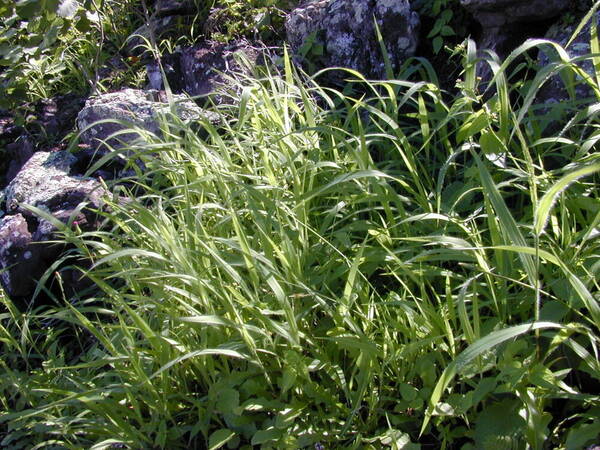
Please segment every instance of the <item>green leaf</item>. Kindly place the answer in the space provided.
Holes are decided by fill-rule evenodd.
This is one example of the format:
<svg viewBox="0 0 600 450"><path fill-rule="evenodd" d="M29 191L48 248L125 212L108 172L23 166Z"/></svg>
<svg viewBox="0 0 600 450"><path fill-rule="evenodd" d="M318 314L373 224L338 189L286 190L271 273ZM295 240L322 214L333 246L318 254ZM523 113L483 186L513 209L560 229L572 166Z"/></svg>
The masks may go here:
<svg viewBox="0 0 600 450"><path fill-rule="evenodd" d="M586 446L597 442L598 436L598 430L600 430L600 419L595 418L591 423L581 423L574 426L570 429L567 436L566 445L565 444L567 450L577 450L585 448Z"/></svg>
<svg viewBox="0 0 600 450"><path fill-rule="evenodd" d="M482 110L480 110L472 116L462 125L457 134L457 141L460 143L465 141L473 136L479 132L483 129L488 126L489 122L487 114Z"/></svg>
<svg viewBox="0 0 600 450"><path fill-rule="evenodd" d="M400 392L403 399L404 400L409 401L409 402L415 399L418 393L418 391L415 387L410 385L406 383L402 383L400 386Z"/></svg>
<svg viewBox="0 0 600 450"><path fill-rule="evenodd" d="M223 414L229 414L234 413L236 409L239 405L239 391L230 388L219 391L217 400L216 405L216 409Z"/></svg>
<svg viewBox="0 0 600 450"><path fill-rule="evenodd" d="M540 329L553 328L564 329L564 326L556 323L548 322L535 322L514 326L493 332L475 342L465 350L453 361L448 365L440 377L430 398L430 402L421 430L422 435L441 398L443 393L454 377L472 361L479 356L500 344L508 340L513 339L523 334Z"/></svg>
<svg viewBox="0 0 600 450"><path fill-rule="evenodd" d="M30 19L34 17L40 13L41 9L41 3L37 0L19 0L15 3L17 15L23 19Z"/></svg>
<svg viewBox="0 0 600 450"><path fill-rule="evenodd" d="M543 231L549 218L550 212L558 196L573 182L580 178L594 173L600 171L600 163L596 163L570 172L564 176L548 190L539 202L537 210L536 209L534 230L537 235L540 235Z"/></svg>
<svg viewBox="0 0 600 450"><path fill-rule="evenodd" d="M267 430L260 430L256 432L252 438L251 443L253 445L260 445L271 441L275 441L281 438L282 434L282 431L275 428L271 428Z"/></svg>
<svg viewBox="0 0 600 450"><path fill-rule="evenodd" d="M209 438L209 450L215 450L220 448L228 442L235 436L234 432L228 429L219 429L211 434Z"/></svg>
<svg viewBox="0 0 600 450"><path fill-rule="evenodd" d="M440 33L441 36L446 36L444 37L450 36L454 36L455 34L454 30L450 27L448 25L444 25L441 30Z"/></svg>
<svg viewBox="0 0 600 450"><path fill-rule="evenodd" d="M432 42L433 50L435 54L438 54L442 47L444 42L442 37L438 36L434 38Z"/></svg>
<svg viewBox="0 0 600 450"><path fill-rule="evenodd" d="M489 449L520 448L519 444L519 438L525 427L526 423L519 415L519 410L521 406L521 401L507 399L500 402L484 407L482 411L478 414L475 426L474 437L476 448Z"/></svg>
<svg viewBox="0 0 600 450"><path fill-rule="evenodd" d="M489 172L477 154L472 153L476 161L480 178L486 195L489 199L492 206L500 222L505 239L509 244L524 247L528 247L525 239L497 187ZM536 287L537 281L537 270L532 256L524 253L518 253L531 285Z"/></svg>
<svg viewBox="0 0 600 450"><path fill-rule="evenodd" d="M505 152L506 150L502 142L497 135L493 131L489 130L483 130L481 134L479 141L480 147L484 154L489 155L495 155L500 154Z"/></svg>

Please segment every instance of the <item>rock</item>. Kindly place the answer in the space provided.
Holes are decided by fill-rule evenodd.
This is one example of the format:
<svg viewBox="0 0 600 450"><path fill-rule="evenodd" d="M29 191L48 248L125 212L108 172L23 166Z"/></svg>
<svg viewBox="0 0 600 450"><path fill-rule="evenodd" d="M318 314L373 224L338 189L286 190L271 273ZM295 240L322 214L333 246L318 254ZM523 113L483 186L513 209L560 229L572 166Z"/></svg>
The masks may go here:
<svg viewBox="0 0 600 450"><path fill-rule="evenodd" d="M30 205L50 213L56 217L65 221L81 202L87 201L93 209L100 209L102 205L102 199L107 193L102 187L99 182L91 178L70 175L71 167L78 161L73 155L65 151L56 152L38 152L33 155L7 187L4 193L7 212L13 214L17 213L27 217L36 216L22 205ZM91 221L95 217L95 213L84 210L82 220Z"/></svg>
<svg viewBox="0 0 600 450"><path fill-rule="evenodd" d="M481 31L476 38L477 45L481 56L484 50L493 50L502 59L506 58L510 52L530 37L540 37L544 35L549 25L547 21L557 16L569 7L570 0L460 0L461 5L481 24ZM487 64L478 64L478 74L483 80L483 88L492 77L492 72Z"/></svg>
<svg viewBox="0 0 600 450"><path fill-rule="evenodd" d="M583 101L593 96L593 89L578 76L576 80L575 93L575 98L571 99L569 94L560 76L557 74L551 78L543 85L538 94L537 100L543 103L551 104L564 103L569 100ZM564 26L560 23L552 27L545 36L545 38L556 42L565 48L571 58L576 58L592 54L590 43L591 24L589 21L582 31L578 35L568 48L566 46L579 22L574 24L569 26ZM551 61L556 60L556 52L548 47L544 47L541 51L538 59L540 68L547 66ZM594 79L594 68L591 57L577 63L588 75ZM600 21L600 11L596 13L596 19Z"/></svg>
<svg viewBox="0 0 600 450"><path fill-rule="evenodd" d="M4 152L0 152L0 187L6 186L16 175L23 165L41 145L55 149L66 148L66 143L61 141L72 129L74 121L78 113L84 105L84 99L72 94L68 94L41 100L35 103L26 105L30 112L26 126L16 126L14 117L10 114L0 112L0 148L4 148Z"/></svg>
<svg viewBox="0 0 600 450"><path fill-rule="evenodd" d="M97 229L99 219L96 210L103 208L103 198L108 194L97 180L70 175L71 166L77 161L74 156L64 151L56 152L38 152L34 154L5 190L4 197L8 214L0 219L0 268L2 285L7 294L13 297L29 297L34 291L37 281L51 265L57 261L64 249L64 245L53 243L58 237L56 228L53 223L38 216L24 206L31 205L51 214L55 218L66 224L71 218L74 224L85 230ZM85 207L80 206L82 202L86 203Z"/></svg>
<svg viewBox="0 0 600 450"><path fill-rule="evenodd" d="M319 50L310 55L310 61L320 68L338 66L354 69L371 78L385 78L384 58L376 37L375 18L382 35L394 69L398 68L403 61L414 55L417 47L420 21L417 13L412 10L408 0L313 0L292 11L286 21L287 38L293 52L299 56L314 39L312 46L316 49L322 44L322 55L318 56Z"/></svg>
<svg viewBox="0 0 600 450"><path fill-rule="evenodd" d="M197 8L193 0L157 0L154 10L155 10L155 15L160 17L164 16L177 15L188 15L193 14L197 12Z"/></svg>
<svg viewBox="0 0 600 450"><path fill-rule="evenodd" d="M6 158L8 164L3 185L10 183L14 178L22 167L29 159L35 151L34 146L30 138L23 129L23 134L12 142L6 145L5 149L6 151Z"/></svg>
<svg viewBox="0 0 600 450"><path fill-rule="evenodd" d="M175 93L181 93L185 91L185 86L184 75L181 66L181 52L179 51L174 53L162 55L160 60L170 88ZM161 90L166 89L163 80L163 74L160 69L158 61L154 60L146 64L146 69L149 83L148 85L150 89L157 90Z"/></svg>
<svg viewBox="0 0 600 450"><path fill-rule="evenodd" d="M242 40L227 44L209 41L204 41L197 45L183 49L176 53L163 56L161 61L171 89L175 92L184 92L191 96L206 96L214 93L227 84L226 78L222 74L232 74L236 72L246 73L248 69L238 62L239 57L245 58L253 67L263 63L269 58L266 48L260 43L252 43ZM148 78L153 89L163 89L162 75L156 61L147 65ZM215 103L221 103L225 100L219 95L214 97Z"/></svg>
<svg viewBox="0 0 600 450"><path fill-rule="evenodd" d="M569 7L569 0L460 0L461 5L471 13L484 28L495 28L515 23L528 23L545 20L558 16L561 12Z"/></svg>
<svg viewBox="0 0 600 450"><path fill-rule="evenodd" d="M34 292L36 280L43 274L39 265L39 259L37 253L37 249L32 246L33 238L29 231L27 222L21 214L17 214L0 219L0 272L0 279L5 292L11 297L23 297Z"/></svg>
<svg viewBox="0 0 600 450"><path fill-rule="evenodd" d="M160 118L172 111L164 93L156 91L146 91L131 89L126 89L121 91L101 95L89 99L77 117L77 126L81 132L80 139L85 157L92 161L114 149L128 145L140 137L139 133L134 132L122 133L129 128L134 126L160 136ZM184 123L204 118L214 121L218 120L218 115L203 110L185 96L175 94L173 111ZM102 123L98 121L108 121Z"/></svg>

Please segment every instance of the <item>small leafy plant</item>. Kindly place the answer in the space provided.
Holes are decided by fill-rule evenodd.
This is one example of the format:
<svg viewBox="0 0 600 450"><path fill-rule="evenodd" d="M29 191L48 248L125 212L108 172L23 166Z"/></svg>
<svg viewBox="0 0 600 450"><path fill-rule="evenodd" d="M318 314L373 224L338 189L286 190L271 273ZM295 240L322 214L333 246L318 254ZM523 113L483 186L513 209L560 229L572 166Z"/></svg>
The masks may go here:
<svg viewBox="0 0 600 450"><path fill-rule="evenodd" d="M451 49L466 37L466 15L458 0L417 0L414 6L426 23L428 32L426 36L427 42L430 42L433 54L436 55L446 46L450 46Z"/></svg>

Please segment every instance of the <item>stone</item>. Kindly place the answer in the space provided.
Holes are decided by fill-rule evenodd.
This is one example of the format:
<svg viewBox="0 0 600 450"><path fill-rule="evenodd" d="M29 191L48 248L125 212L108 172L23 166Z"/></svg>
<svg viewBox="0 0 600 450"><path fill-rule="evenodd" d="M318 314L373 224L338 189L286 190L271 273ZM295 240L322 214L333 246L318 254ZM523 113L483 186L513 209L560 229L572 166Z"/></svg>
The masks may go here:
<svg viewBox="0 0 600 450"><path fill-rule="evenodd" d="M115 149L130 144L135 140L140 138L139 133L134 132L122 133L133 126L160 136L160 118L173 111L183 122L195 121L204 118L211 120L217 120L217 115L201 109L184 95L177 95L173 97L174 103L172 111L165 94L154 90L146 91L131 89L125 89L117 92L104 94L90 98L78 115L77 120L78 127L81 132L80 140L84 146L90 147L93 151ZM102 123L98 121L108 121Z"/></svg>
<svg viewBox="0 0 600 450"><path fill-rule="evenodd" d="M584 81L580 76L576 77L576 83L574 92L575 98L571 99L569 94L560 76L557 74L546 81L538 93L537 100L542 103L553 104L561 103L566 104L568 100L582 101L589 100L593 95L593 91L589 84ZM579 22L574 24L566 26L560 23L550 28L545 38L553 41L561 45L567 52L571 58L583 57L592 53L590 43L591 24L589 21L567 48L567 44L574 32ZM554 60L558 61L556 52L548 46L541 50L538 57L539 67L542 68L549 64ZM587 58L577 63L583 70L588 75L594 80L594 67L591 58ZM596 13L596 20L600 20L600 11Z"/></svg>
<svg viewBox="0 0 600 450"><path fill-rule="evenodd" d="M77 159L65 150L56 152L38 152L33 155L5 190L3 194L7 214L0 219L0 270L2 286L7 294L12 297L26 298L32 295L39 279L58 259L65 247L55 242L59 237L55 223L39 216L25 206L30 205L48 213L66 225L70 220L73 225L85 230L97 229L99 225L98 211L103 208L103 199L108 193L97 180L69 174ZM80 278L70 276L72 283L76 283ZM75 287L66 284L65 289Z"/></svg>
<svg viewBox="0 0 600 450"><path fill-rule="evenodd" d="M528 38L543 36L549 26L548 21L557 16L569 7L569 0L460 0L461 5L481 24L481 31L475 38L480 56L485 56L484 50L492 50L502 59L506 58L511 52ZM481 88L485 89L492 76L492 71L488 64L479 63L477 73L482 80Z"/></svg>
<svg viewBox="0 0 600 450"><path fill-rule="evenodd" d="M78 161L72 154L66 151L56 152L38 152L33 155L7 187L4 193L7 212L11 214L17 213L29 217L36 216L23 205L30 205L48 212L65 221L81 202L88 202L93 209L100 209L102 205L102 199L107 193L98 181L92 178L70 175L71 167Z"/></svg>
<svg viewBox="0 0 600 450"><path fill-rule="evenodd" d="M156 15L160 17L164 16L177 15L188 15L196 13L197 9L195 4L193 0L157 0L154 10Z"/></svg>
<svg viewBox="0 0 600 450"><path fill-rule="evenodd" d="M269 56L265 46L258 42L253 43L243 40L239 40L227 44L210 41L203 41L192 47L184 48L175 53L163 56L161 60L170 88L175 92L184 92L193 97L203 97L214 94L222 88L228 86L227 76L236 73L248 73L248 68L238 60L243 57L251 66L255 67L268 60ZM157 62L153 61L146 66L151 89L164 89L162 75ZM217 104L223 102L224 98L218 94L212 97Z"/></svg>
<svg viewBox="0 0 600 450"><path fill-rule="evenodd" d="M317 47L322 45L322 49L309 55L310 62L319 68L330 67L347 67L358 71L370 78L385 78L386 74L383 55L376 36L375 19L382 35L393 69L396 69L408 58L414 55L417 47L420 22L418 14L412 10L409 0L313 0L293 10L286 20L287 39L296 57L302 58L302 53L311 45Z"/></svg>
<svg viewBox="0 0 600 450"><path fill-rule="evenodd" d="M38 251L32 246L33 238L29 231L26 219L20 214L6 216L0 219L0 280L5 291L10 297L23 297L34 292L36 280L43 274L39 265Z"/></svg>
<svg viewBox="0 0 600 450"><path fill-rule="evenodd" d="M11 182L23 166L35 152L35 147L27 133L23 132L23 134L5 146L7 165L4 181L2 186Z"/></svg>
<svg viewBox="0 0 600 450"><path fill-rule="evenodd" d="M528 23L546 20L557 16L563 11L569 7L569 0L460 0L461 5L471 13L484 28L494 28L516 23Z"/></svg>
<svg viewBox="0 0 600 450"><path fill-rule="evenodd" d="M40 100L27 106L31 111L26 127L15 125L15 120L12 114L0 112L0 150L0 173L0 187L5 187L16 175L23 165L33 154L43 146L44 150L65 148L67 144L62 139L71 132L74 120L84 104L85 100L73 94L68 94Z"/></svg>

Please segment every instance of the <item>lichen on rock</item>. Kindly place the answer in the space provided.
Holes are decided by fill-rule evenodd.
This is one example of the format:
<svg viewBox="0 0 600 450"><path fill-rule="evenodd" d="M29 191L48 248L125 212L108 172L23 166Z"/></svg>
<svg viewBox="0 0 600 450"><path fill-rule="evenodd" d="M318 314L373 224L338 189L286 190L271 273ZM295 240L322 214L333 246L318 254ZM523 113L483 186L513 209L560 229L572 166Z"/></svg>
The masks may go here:
<svg viewBox="0 0 600 450"><path fill-rule="evenodd" d="M397 69L406 59L414 55L417 47L420 21L417 13L413 11L408 0L321 0L307 3L291 12L286 22L287 40L297 56L314 35L325 50L321 56L311 55L311 62L320 67L345 67L353 69L373 78L385 78L386 74L383 54L378 41L375 22L381 33L393 69Z"/></svg>
<svg viewBox="0 0 600 450"><path fill-rule="evenodd" d="M77 124L81 132L81 142L98 150L106 144L113 148L130 143L139 137L139 133L130 130L133 126L142 129L154 134L159 134L161 117L174 112L182 121L198 120L204 118L211 120L216 120L215 114L202 109L184 95L174 95L172 106L159 91L149 90L125 89L117 92L105 94L88 99L84 107L78 115Z"/></svg>

